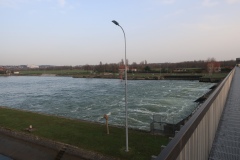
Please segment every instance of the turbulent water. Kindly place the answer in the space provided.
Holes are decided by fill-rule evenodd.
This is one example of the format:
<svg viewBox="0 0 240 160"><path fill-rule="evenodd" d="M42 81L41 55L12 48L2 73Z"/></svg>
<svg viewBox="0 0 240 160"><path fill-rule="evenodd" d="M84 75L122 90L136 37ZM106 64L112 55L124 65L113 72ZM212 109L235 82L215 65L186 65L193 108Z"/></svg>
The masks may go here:
<svg viewBox="0 0 240 160"><path fill-rule="evenodd" d="M0 106L5 106L19 109L56 115L73 118L100 122L104 122L103 115L105 114L109 114L109 123L115 125L125 125L125 86L124 81L113 79L86 79L66 77L11 77L0 77ZM213 84L211 83L201 83L197 81L188 81L164 80L156 81L141 80L137 81L128 81L128 94L127 99L128 103L129 123L130 127L149 130L150 123L152 120L153 115L160 115L164 117L163 121L171 123L175 123L191 113L195 109L197 105L194 101L208 91Z"/></svg>

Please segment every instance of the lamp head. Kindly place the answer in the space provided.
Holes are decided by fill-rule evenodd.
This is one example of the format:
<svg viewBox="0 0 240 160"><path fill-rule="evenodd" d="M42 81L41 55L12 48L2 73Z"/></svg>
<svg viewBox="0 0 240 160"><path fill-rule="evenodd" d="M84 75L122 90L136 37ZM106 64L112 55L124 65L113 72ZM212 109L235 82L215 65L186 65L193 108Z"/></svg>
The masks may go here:
<svg viewBox="0 0 240 160"><path fill-rule="evenodd" d="M120 26L119 25L119 23L117 21L113 20L112 22L116 25Z"/></svg>

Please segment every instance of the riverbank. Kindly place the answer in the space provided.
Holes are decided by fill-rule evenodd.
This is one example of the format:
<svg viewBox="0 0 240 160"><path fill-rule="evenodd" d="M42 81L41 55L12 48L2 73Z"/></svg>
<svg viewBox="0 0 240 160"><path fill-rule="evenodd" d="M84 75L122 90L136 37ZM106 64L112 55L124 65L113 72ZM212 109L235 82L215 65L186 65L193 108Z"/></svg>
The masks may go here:
<svg viewBox="0 0 240 160"><path fill-rule="evenodd" d="M125 129L117 127L110 126L110 135L106 134L106 126L103 124L87 122L88 121L82 121L47 115L24 111L6 108L7 107L0 107L0 126L4 128L16 132L20 132L30 136L35 136L70 145L89 151L91 151L101 155L105 155L109 157L113 157L121 159L150 159L151 155L158 155L160 152L160 146L168 144L168 137L156 135L152 135L148 132L139 131L135 130L129 130L129 144L130 150L127 154L124 150L125 148ZM24 130L29 127L30 124L35 129L31 132Z"/></svg>
<svg viewBox="0 0 240 160"><path fill-rule="evenodd" d="M193 73L195 72L189 73L167 73L147 72L128 72L128 80L164 80L162 79L169 80L198 80L201 82L218 82L225 78L228 73L227 72L210 74L206 73ZM98 72L90 70L69 69L64 69L66 70L22 70L18 72L14 73L15 72L7 74L9 75L0 74L0 76L57 76L79 78L94 78L113 79L117 79L124 78L124 75L121 75L117 72Z"/></svg>
<svg viewBox="0 0 240 160"><path fill-rule="evenodd" d="M215 83L219 82L224 79L227 75L227 73L216 73L212 75L204 74L160 74L162 75L148 73L144 73L132 74L130 73L126 76L128 76L128 80L199 80L199 82L208 82ZM73 78L97 78L114 79L119 79L119 75L74 75ZM124 77L123 78L124 80Z"/></svg>
<svg viewBox="0 0 240 160"><path fill-rule="evenodd" d="M173 74L168 74L159 76L152 74L138 74L134 75L132 74L128 74L128 80L197 80L200 82L206 82L215 83L219 82L226 77L227 73L217 73L219 74L209 75L198 75L200 74L195 75L191 75ZM1 76L5 77L10 76L35 76L52 77L56 76L61 77L83 78L91 78L110 79L120 79L118 74L108 75L95 75L91 74L81 75L61 74L19 74L17 75L0 75ZM124 76L123 79L124 81Z"/></svg>

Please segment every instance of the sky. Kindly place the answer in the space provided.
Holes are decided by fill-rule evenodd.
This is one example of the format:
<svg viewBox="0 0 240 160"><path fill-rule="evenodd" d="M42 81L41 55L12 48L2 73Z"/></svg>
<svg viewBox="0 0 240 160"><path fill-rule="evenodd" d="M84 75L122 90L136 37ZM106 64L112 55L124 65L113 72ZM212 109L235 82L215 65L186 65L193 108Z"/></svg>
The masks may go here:
<svg viewBox="0 0 240 160"><path fill-rule="evenodd" d="M115 20L121 25L125 32L126 36L126 52L127 58L130 64L134 62L139 63L146 60L149 63L181 62L185 61L206 60L209 58L214 58L219 61L224 60L234 60L240 56L240 0L0 0L0 65L26 65L30 64L39 65L95 65L101 63L117 63L124 59L125 53L125 45L123 32L120 27L110 21Z"/></svg>

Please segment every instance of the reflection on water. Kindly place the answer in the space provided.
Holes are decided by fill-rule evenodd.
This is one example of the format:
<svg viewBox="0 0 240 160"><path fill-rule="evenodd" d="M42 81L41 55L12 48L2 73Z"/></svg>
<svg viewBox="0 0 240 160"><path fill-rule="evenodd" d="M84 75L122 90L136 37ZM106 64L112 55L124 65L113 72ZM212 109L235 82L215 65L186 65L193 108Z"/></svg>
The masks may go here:
<svg viewBox="0 0 240 160"><path fill-rule="evenodd" d="M125 125L125 88L124 81L113 79L76 79L69 77L0 77L0 106L4 106L37 112L39 112L92 121L104 122L103 115L109 113L109 123L116 125ZM153 115L160 115L164 117L164 121L172 123L177 122L192 112L196 107L194 100L206 93L213 84L211 83L201 83L197 81L173 81L169 80L151 81L144 80L142 81L128 81L128 98L129 126L136 128L148 130Z"/></svg>

